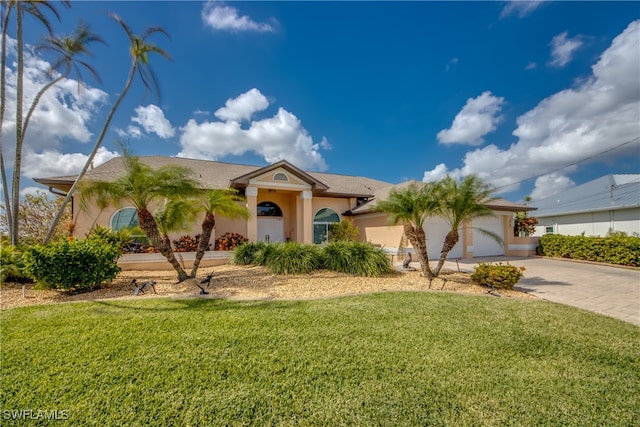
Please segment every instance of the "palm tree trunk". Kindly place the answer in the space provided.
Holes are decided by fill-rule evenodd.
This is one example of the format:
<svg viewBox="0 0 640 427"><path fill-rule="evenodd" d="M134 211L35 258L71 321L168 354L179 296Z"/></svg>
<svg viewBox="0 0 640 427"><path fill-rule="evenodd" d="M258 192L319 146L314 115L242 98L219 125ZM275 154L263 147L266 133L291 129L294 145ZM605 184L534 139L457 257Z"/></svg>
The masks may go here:
<svg viewBox="0 0 640 427"><path fill-rule="evenodd" d="M17 45L17 70L16 93L16 136L15 159L13 167L11 208L12 212L11 238L11 242L14 246L18 244L18 236L19 232L18 217L19 202L21 165L22 155L22 120L23 98L23 71L24 66L23 51L23 45L22 10L21 1L16 2L16 23Z"/></svg>
<svg viewBox="0 0 640 427"><path fill-rule="evenodd" d="M6 50L8 25L12 4L7 4L5 16L3 20L2 33L2 42L0 65L0 165L4 204L6 217L9 228L9 236L13 235L12 230L13 228L11 199L9 193L9 189L8 182L4 160L2 138L2 131L4 120L6 101L6 70L7 48Z"/></svg>
<svg viewBox="0 0 640 427"><path fill-rule="evenodd" d="M439 260L433 275L437 278L443 266L448 254L453 248L459 240L459 235L457 230L452 230L448 232L444 242Z"/></svg>
<svg viewBox="0 0 640 427"><path fill-rule="evenodd" d="M159 230L156 222L151 213L145 209L138 209L138 217L140 225L155 248L157 248L160 252L169 262L178 274L178 282L181 282L189 278L189 277L176 258L171 248L170 242L166 236L162 236Z"/></svg>
<svg viewBox="0 0 640 427"><path fill-rule="evenodd" d="M198 268L206 250L210 240L212 232L215 226L215 217L211 212L206 212L205 217L202 223L201 228L202 230L198 244L196 252L193 266L190 277L195 278Z"/></svg>
<svg viewBox="0 0 640 427"><path fill-rule="evenodd" d="M429 288L431 287L431 283L434 276L429 264L428 252L427 248L425 231L420 227L416 228L410 224L404 224L404 228L405 234L415 250L421 265L422 274L429 282Z"/></svg>
<svg viewBox="0 0 640 427"><path fill-rule="evenodd" d="M137 67L137 60L134 60L132 64L126 84L123 90L112 107L109 113L92 151L83 168L65 197L56 214L50 226L47 234L44 240L44 244L48 243L64 213L65 207L72 198L80 182L86 173L89 167L92 163L98 150L101 145L115 113L128 91L133 81Z"/></svg>

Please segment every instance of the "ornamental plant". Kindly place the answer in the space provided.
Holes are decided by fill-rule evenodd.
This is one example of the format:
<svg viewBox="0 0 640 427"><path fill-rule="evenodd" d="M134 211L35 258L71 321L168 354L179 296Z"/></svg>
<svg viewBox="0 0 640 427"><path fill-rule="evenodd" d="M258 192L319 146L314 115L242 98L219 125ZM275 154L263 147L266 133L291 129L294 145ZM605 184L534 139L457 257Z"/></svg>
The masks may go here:
<svg viewBox="0 0 640 427"><path fill-rule="evenodd" d="M500 289L512 289L521 278L525 270L525 266L516 267L509 264L505 265L501 263L495 264L480 263L475 269L471 276L472 281L480 286L492 287Z"/></svg>
<svg viewBox="0 0 640 427"><path fill-rule="evenodd" d="M90 236L83 240L77 240L73 238L62 239L45 245L38 245L27 248L24 253L25 274L36 282L39 287L46 289L56 289L82 291L91 290L98 287L103 283L113 280L121 269L116 263L121 254L119 242L114 239L104 239L99 236Z"/></svg>

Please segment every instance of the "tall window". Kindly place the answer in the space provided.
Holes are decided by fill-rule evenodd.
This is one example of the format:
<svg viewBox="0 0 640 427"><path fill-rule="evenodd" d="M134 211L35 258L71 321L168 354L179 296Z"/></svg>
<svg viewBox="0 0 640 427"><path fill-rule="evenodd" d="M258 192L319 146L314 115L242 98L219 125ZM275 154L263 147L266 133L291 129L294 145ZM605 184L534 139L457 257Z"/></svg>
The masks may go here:
<svg viewBox="0 0 640 427"><path fill-rule="evenodd" d="M111 220L111 229L115 231L139 226L139 222L137 214L137 208L129 207L118 210L114 215Z"/></svg>
<svg viewBox="0 0 640 427"><path fill-rule="evenodd" d="M314 244L320 244L328 242L328 234L329 226L333 223L340 222L340 217L333 209L329 208L323 208L317 212L314 218Z"/></svg>

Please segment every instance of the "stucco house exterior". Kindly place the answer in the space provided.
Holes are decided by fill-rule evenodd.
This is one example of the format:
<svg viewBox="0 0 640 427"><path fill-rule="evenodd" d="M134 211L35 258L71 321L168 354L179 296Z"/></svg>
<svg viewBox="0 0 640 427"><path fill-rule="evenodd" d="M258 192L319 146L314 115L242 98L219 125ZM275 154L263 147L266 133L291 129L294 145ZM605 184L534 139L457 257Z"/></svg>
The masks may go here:
<svg viewBox="0 0 640 427"><path fill-rule="evenodd" d="M235 188L246 198L246 206L252 216L247 220L233 220L222 217L216 217L215 237L232 231L245 236L251 241L268 241L272 242L291 241L320 244L326 242L329 224L346 219L352 221L360 228L360 239L378 245L391 252L399 250L403 236L402 226L388 226L387 216L374 211L375 202L387 196L392 188L406 186L409 182L397 185L365 177L303 171L287 161L280 161L264 167L212 161L158 156L139 157L143 163L155 168L171 164L191 168L202 189ZM467 258L490 255L529 255L535 253L535 243L529 240L513 236L513 212L534 209L527 206L501 201L490 206L497 216L464 225L461 240L450 254L450 258ZM137 221L135 207L123 205L100 210L96 205L81 209L77 195L73 201L73 216L76 223L74 234L78 237L84 237L95 224L117 229L129 226ZM122 158L115 158L87 172L86 180L114 180L124 172ZM446 230L443 220L433 217L426 225L431 258L438 258ZM74 182L75 176L36 178L38 183L48 186L51 192L65 194ZM504 245L499 245L476 231L472 227L487 228L504 238ZM171 238L186 234L193 235L200 233L200 221L196 221L189 229L176 233Z"/></svg>
<svg viewBox="0 0 640 427"><path fill-rule="evenodd" d="M605 236L610 232L624 232L631 235L640 233L640 174L610 174L534 202L538 209L535 214L539 222L536 228L535 236L541 236L546 234L579 235L583 234L587 236Z"/></svg>

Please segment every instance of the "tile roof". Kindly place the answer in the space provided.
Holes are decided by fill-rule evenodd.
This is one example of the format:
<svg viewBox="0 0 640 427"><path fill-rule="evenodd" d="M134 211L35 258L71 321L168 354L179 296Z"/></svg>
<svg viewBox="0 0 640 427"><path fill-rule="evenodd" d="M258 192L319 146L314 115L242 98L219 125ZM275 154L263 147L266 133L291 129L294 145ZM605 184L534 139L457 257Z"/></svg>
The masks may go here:
<svg viewBox="0 0 640 427"><path fill-rule="evenodd" d="M404 188L419 181L408 181L398 184L394 184L365 177L306 171L302 172L310 177L319 182L325 196L357 197L368 198L367 202L351 211L352 214L361 214L374 212L375 200L385 200L391 190ZM161 156L141 156L139 160L153 168L157 168L167 165L176 165L189 168L194 171L194 177L200 184L201 188L228 188L234 179L252 175L262 169L267 170L275 165L263 166L254 166L213 161ZM122 157L117 157L87 172L86 179L92 180L111 181L120 176L123 170ZM36 182L67 191L75 179L75 175L60 177L36 178ZM536 209L534 207L513 203L503 199L498 199L486 204L495 210L512 211L524 211ZM296 167L286 162L282 162L285 166Z"/></svg>
<svg viewBox="0 0 640 427"><path fill-rule="evenodd" d="M213 161L160 156L141 156L139 160L155 169L166 165L176 165L189 168L194 171L194 177L200 184L202 188L229 188L233 179L270 167L254 166ZM349 197L371 197L377 189L391 185L390 183L364 177L305 171L309 176L327 186L329 188L322 194ZM117 157L87 172L86 179L92 180L111 181L121 175L123 168L123 162L121 157ZM75 176L36 178L36 182L58 188L68 188L75 179Z"/></svg>
<svg viewBox="0 0 640 427"><path fill-rule="evenodd" d="M636 207L640 207L640 174L609 174L581 185L577 186L540 200L533 201L532 205L538 208L536 215L538 217L608 210L613 210Z"/></svg>
<svg viewBox="0 0 640 427"><path fill-rule="evenodd" d="M352 210L351 213L357 215L375 212L376 201L381 200L385 200L388 198L389 194L392 189L400 190L414 184L424 184L415 180L411 180L395 185L389 185L378 190L374 193L374 197L368 202ZM504 199L496 199L485 204L494 210L515 212L522 211L528 211L535 210L535 207L511 202Z"/></svg>

